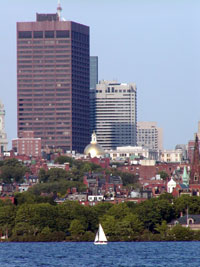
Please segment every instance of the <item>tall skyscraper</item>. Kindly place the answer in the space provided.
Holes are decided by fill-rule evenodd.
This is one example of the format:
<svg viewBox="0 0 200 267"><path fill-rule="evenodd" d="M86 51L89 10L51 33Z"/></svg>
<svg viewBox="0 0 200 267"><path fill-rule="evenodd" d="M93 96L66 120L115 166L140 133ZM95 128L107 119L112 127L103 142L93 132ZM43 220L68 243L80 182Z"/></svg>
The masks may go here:
<svg viewBox="0 0 200 267"><path fill-rule="evenodd" d="M91 135L93 131L96 130L96 85L98 82L98 57L96 56L90 56L90 133Z"/></svg>
<svg viewBox="0 0 200 267"><path fill-rule="evenodd" d="M96 56L90 56L90 89L95 89L96 91L96 85L98 82L98 57Z"/></svg>
<svg viewBox="0 0 200 267"><path fill-rule="evenodd" d="M36 14L36 22L17 22L17 96L18 130L18 138L25 131L34 131L34 137L42 139L42 148L49 147L60 148L82 152L90 140L89 123L89 31L89 27L81 24L70 21L61 21L61 8L59 4L57 13L53 14Z"/></svg>
<svg viewBox="0 0 200 267"><path fill-rule="evenodd" d="M7 135L5 131L5 113L4 106L0 100L0 153L2 153L2 152L7 150L8 141L7 140Z"/></svg>
<svg viewBox="0 0 200 267"><path fill-rule="evenodd" d="M137 125L137 145L140 146L146 147L151 149L162 150L163 148L163 133L162 128L158 127L156 122L138 122Z"/></svg>
<svg viewBox="0 0 200 267"><path fill-rule="evenodd" d="M96 126L97 140L100 145L105 149L114 149L118 146L124 146L128 145L135 146L137 141L136 138L137 112L137 93L136 84L134 83L126 84L128 83L119 83L116 81L103 81L105 80L99 82L96 87Z"/></svg>

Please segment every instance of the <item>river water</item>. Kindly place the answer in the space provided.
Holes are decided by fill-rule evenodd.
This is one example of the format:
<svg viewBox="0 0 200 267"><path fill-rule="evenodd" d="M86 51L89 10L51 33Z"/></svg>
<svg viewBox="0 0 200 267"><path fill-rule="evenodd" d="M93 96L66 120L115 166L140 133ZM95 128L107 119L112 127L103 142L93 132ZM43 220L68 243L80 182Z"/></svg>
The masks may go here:
<svg viewBox="0 0 200 267"><path fill-rule="evenodd" d="M91 243L82 242L78 243L68 242L57 243L53 242L45 243L0 243L0 260L1 264L0 266L5 267L11 266L20 267L24 266L28 267L37 266L55 266L59 267L70 266L82 266L93 267L100 266L98 267L107 266L135 266L139 267L148 266L148 267L163 266L171 267L182 266L189 267L187 266L200 267L200 242L119 242L109 243L106 245L95 245Z"/></svg>

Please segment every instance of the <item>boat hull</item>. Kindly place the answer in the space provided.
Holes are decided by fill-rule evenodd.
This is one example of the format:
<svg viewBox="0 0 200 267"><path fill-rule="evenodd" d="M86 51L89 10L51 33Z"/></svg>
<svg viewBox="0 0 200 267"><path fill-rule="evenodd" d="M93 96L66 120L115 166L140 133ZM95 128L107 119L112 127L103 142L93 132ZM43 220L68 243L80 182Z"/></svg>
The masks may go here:
<svg viewBox="0 0 200 267"><path fill-rule="evenodd" d="M96 245L107 245L107 242L103 242L102 240L102 242L98 241L93 243Z"/></svg>

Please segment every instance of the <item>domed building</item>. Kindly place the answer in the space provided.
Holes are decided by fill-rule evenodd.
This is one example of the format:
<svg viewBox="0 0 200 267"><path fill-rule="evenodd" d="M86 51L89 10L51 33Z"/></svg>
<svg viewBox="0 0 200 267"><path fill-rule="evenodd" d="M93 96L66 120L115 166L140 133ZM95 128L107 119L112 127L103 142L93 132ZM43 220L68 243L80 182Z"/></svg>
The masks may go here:
<svg viewBox="0 0 200 267"><path fill-rule="evenodd" d="M90 144L86 146L84 150L84 154L90 156L91 158L103 156L105 153L103 149L97 142L97 140L95 132L93 132L92 137Z"/></svg>

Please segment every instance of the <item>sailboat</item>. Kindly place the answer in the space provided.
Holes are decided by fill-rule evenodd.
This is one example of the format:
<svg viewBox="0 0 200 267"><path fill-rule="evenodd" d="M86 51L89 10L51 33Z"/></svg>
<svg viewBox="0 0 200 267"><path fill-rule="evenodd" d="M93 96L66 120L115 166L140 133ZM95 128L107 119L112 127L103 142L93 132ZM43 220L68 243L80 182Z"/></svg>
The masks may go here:
<svg viewBox="0 0 200 267"><path fill-rule="evenodd" d="M100 223L99 226L99 227L95 237L94 244L96 245L100 245L107 244L107 239L103 229Z"/></svg>

